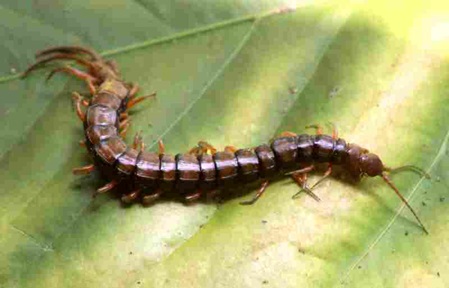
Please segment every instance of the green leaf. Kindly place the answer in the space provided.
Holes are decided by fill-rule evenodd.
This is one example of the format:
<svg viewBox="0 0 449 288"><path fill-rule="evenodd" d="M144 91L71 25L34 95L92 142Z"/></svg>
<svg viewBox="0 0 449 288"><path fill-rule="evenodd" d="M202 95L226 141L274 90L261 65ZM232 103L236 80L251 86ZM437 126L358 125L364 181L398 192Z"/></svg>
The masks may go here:
<svg viewBox="0 0 449 288"><path fill-rule="evenodd" d="M449 158L449 53L449 4L444 1L405 1L329 2L277 1L101 1L2 1L0 8L1 21L0 70L0 158L1 164L0 221L0 287L395 287L445 287L449 280L448 236L449 226ZM394 193L378 178L365 179L360 183L350 183L337 175L316 188L315 192L322 200L317 202L305 194L291 201L298 188L289 178L271 184L261 199L253 207L242 206L238 203L256 192L252 187L241 187L248 194L219 204L199 202L191 206L165 200L146 208L138 204L124 208L113 194L92 199L91 195L102 182L96 174L84 177L71 175L71 168L89 163L89 156L77 145L83 134L82 127L72 108L70 93L75 90L88 95L83 83L62 74L45 83L46 71L39 70L23 81L17 74L32 63L35 50L62 44L89 45L117 61L124 79L140 84L142 94L157 91L157 99L147 101L133 111L130 135L143 130L144 140L151 149L162 138L170 154L188 150L200 140L206 140L221 149L228 145L251 147L266 142L283 131L304 132L305 125L331 122L337 125L341 137L365 147L379 155L388 166L415 164L430 172L432 181L410 173L393 175L393 180L417 212L431 234L426 236ZM321 173L313 173L308 179L312 184L319 179Z"/></svg>

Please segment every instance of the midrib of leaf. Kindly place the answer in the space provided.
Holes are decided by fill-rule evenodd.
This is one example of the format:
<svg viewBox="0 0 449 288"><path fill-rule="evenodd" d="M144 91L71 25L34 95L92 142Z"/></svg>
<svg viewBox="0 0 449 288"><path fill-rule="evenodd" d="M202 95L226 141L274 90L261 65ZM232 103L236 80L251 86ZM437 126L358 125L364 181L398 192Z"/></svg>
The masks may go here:
<svg viewBox="0 0 449 288"><path fill-rule="evenodd" d="M386 234L402 212L406 204L402 203L391 218L391 219L380 232L375 238L369 246L362 252L360 258L359 256L350 267L347 272L339 283L344 283L349 277L351 273L359 264L377 245ZM441 158L445 156L447 148L447 144L449 143L449 130L448 130L439 148L439 149L427 171L431 171ZM417 190L426 177L422 176L419 180L414 186L408 197L405 198L410 203L412 199Z"/></svg>

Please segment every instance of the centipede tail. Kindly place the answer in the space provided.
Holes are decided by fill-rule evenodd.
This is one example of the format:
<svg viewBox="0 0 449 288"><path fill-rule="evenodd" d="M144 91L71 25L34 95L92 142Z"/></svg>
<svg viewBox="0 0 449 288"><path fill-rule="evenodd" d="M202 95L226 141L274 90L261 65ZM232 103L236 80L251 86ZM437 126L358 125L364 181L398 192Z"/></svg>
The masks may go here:
<svg viewBox="0 0 449 288"><path fill-rule="evenodd" d="M111 61L103 59L98 53L90 49L76 46L61 46L43 50L37 54L37 61L25 71L24 77L49 63L63 61L64 66L59 66L50 73L49 77L58 72L63 72L86 82L91 96L84 99L78 92L73 93L78 117L83 121L85 138L83 144L91 155L94 164L74 169L73 174L87 174L97 169L108 182L104 186L97 189L97 193L105 193L123 184L129 189L121 195L122 202L129 203L139 201L145 205L149 205L166 194L174 194L188 202L196 201L202 197L207 197L216 191L224 191L237 185L258 182L262 185L254 196L241 204L246 205L253 204L264 195L274 177L281 175L291 176L301 189L317 201L321 200L312 190L320 183L329 177L334 166L340 166L358 181L365 176L380 176L388 184L411 211L424 231L428 232L415 212L390 179L387 174L410 170L429 176L416 166L404 166L394 169L385 167L378 156L355 144L349 144L339 137L334 124L332 135L325 135L320 125L309 125L317 131L315 135L304 134L298 135L292 132L284 132L270 143L247 149L239 149L233 146L227 146L223 151L219 151L209 143L201 141L187 153L167 154L161 140L158 144L158 152L144 151L145 146L139 132L134 138L134 143L130 147L123 140L130 123L128 110L144 100L154 97L155 93L137 98L138 86L123 81L115 64ZM321 163L328 163L328 168L322 178L309 188L306 177ZM79 68L67 65L67 60L73 61ZM299 192L292 197L298 197Z"/></svg>
<svg viewBox="0 0 449 288"><path fill-rule="evenodd" d="M102 58L101 57L98 53L93 50L84 47L76 46L59 46L57 47L53 47L48 49L42 50L36 53L36 57L40 57L45 56L49 54L59 53L70 54L85 54L89 56L91 60L99 60Z"/></svg>

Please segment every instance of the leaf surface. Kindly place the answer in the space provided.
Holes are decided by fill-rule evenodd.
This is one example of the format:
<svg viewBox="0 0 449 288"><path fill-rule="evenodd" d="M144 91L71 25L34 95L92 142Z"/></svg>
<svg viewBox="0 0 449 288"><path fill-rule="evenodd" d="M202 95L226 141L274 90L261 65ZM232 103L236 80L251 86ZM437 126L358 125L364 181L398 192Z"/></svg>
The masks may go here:
<svg viewBox="0 0 449 288"><path fill-rule="evenodd" d="M399 287L444 287L449 283L448 224L448 211L449 73L449 6L445 1L421 2L400 1L393 5L386 1L349 2L239 1L35 1L30 4L7 1L0 4L2 27L0 51L0 98L0 153L2 190L0 194L0 287ZM251 208L237 204L256 191L243 186L248 195L222 203L198 203L194 205L163 201L146 208L136 205L124 208L112 194L91 199L92 192L103 183L96 174L85 177L72 176L71 169L89 162L89 157L77 145L84 132L72 108L70 93L74 91L87 92L83 84L62 74L45 83L46 71L37 71L24 81L16 75L31 63L36 50L60 44L79 44L92 46L118 63L124 78L140 85L143 94L157 91L157 97L133 110L131 135L141 130L147 146L154 150L158 140L162 138L170 154L188 150L200 140L206 140L221 149L228 145L251 147L266 142L283 131L305 132L305 125L331 122L337 125L341 137L365 147L377 154L391 167L414 163L432 174L430 181L410 173L397 174L392 178L430 231L430 235L424 235L411 214L380 179L374 178L355 184L336 177L326 181L314 190L322 200L317 202L306 195L290 200L299 188L288 178L271 184L263 197ZM320 178L319 172L308 179L312 184Z"/></svg>

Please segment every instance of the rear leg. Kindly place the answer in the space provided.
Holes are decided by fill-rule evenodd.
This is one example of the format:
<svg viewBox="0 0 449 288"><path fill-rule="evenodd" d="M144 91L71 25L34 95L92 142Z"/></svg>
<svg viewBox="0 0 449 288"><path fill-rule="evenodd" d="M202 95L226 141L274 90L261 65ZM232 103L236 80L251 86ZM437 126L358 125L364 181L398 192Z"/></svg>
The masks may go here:
<svg viewBox="0 0 449 288"><path fill-rule="evenodd" d="M27 70L23 73L22 77L26 77L29 73L43 66L43 65L56 60L73 60L75 61L82 66L88 68L91 73L92 74L96 74L97 68L92 62L74 55L70 54L57 54L41 59L37 61L33 64L27 68Z"/></svg>
<svg viewBox="0 0 449 288"><path fill-rule="evenodd" d="M36 53L36 57L40 57L55 53L74 54L84 54L90 56L92 60L97 60L101 59L101 57L98 53L91 49L83 47L77 46L56 46L58 47L54 47L39 51L40 52Z"/></svg>
<svg viewBox="0 0 449 288"><path fill-rule="evenodd" d="M62 66L64 67L60 67L53 69L47 77L47 81L48 80L55 74L59 72L63 72L68 74L74 76L74 77L84 81L88 87L89 90L92 96L96 94L96 89L94 83L98 83L98 79L87 73L72 67L68 66Z"/></svg>

